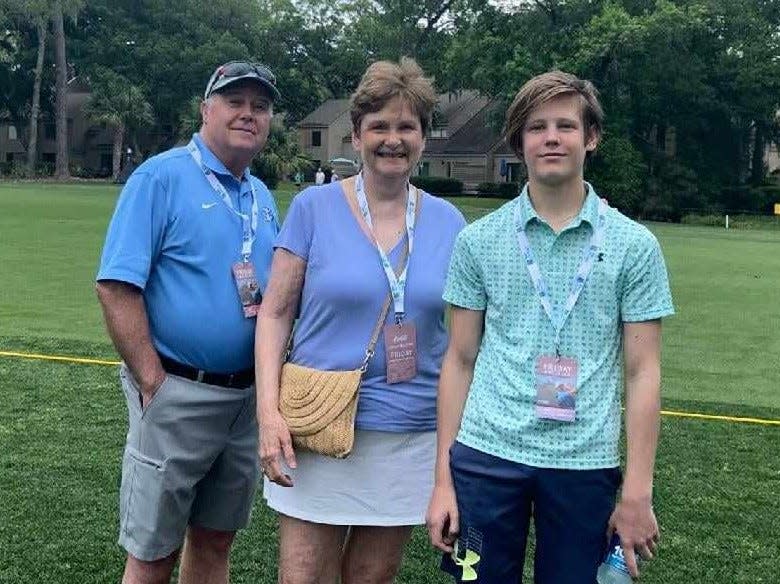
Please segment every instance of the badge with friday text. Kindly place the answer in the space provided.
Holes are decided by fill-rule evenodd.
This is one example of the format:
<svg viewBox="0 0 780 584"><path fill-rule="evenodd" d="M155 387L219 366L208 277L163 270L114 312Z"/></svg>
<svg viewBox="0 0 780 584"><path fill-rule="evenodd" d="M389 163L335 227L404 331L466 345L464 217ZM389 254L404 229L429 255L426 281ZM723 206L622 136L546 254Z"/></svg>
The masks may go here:
<svg viewBox="0 0 780 584"><path fill-rule="evenodd" d="M535 372L536 399L535 404L535 413L537 418L567 422L575 421L578 366L577 360L570 358L545 355L537 358Z"/></svg>
<svg viewBox="0 0 780 584"><path fill-rule="evenodd" d="M409 381L417 375L417 361L416 328L412 322L404 322L400 324L389 324L384 327L384 335L387 371L387 382L391 384Z"/></svg>
<svg viewBox="0 0 780 584"><path fill-rule="evenodd" d="M245 318L251 318L256 316L262 299L262 295L255 274L255 270L253 264L249 262L238 262L232 265L232 271Z"/></svg>

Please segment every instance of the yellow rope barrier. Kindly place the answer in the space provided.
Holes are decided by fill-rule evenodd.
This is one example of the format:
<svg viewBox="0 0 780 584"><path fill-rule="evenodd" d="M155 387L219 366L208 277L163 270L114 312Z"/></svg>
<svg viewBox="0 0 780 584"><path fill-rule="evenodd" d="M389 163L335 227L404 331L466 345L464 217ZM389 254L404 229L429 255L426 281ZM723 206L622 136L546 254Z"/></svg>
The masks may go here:
<svg viewBox="0 0 780 584"><path fill-rule="evenodd" d="M707 414L667 410L661 410L661 415L666 416L683 418L730 422L770 426L780 426L780 420ZM21 358L37 360L55 361L67 363L115 366L120 364L120 361L99 359L82 358L65 356L59 356L40 354L5 351L0 351L0 356Z"/></svg>
<svg viewBox="0 0 780 584"><path fill-rule="evenodd" d="M780 420L765 419L759 418L739 417L719 415L706 414L665 410L661 410L661 414L666 416L698 419L724 421L739 423L744 423L773 426L772 425L780 426Z"/></svg>
<svg viewBox="0 0 780 584"><path fill-rule="evenodd" d="M79 364L110 365L112 366L119 365L120 361L83 358L64 356L58 356L39 354L25 353L5 351L0 351L0 356L24 358L29 359L54 361Z"/></svg>

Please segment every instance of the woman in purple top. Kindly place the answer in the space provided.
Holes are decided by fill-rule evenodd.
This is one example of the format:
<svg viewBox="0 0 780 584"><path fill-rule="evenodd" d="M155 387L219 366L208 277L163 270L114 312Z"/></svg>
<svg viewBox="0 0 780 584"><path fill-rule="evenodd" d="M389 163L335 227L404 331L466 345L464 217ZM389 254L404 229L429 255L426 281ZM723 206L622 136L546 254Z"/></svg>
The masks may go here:
<svg viewBox="0 0 780 584"><path fill-rule="evenodd" d="M447 341L442 294L453 242L466 221L453 205L411 187L409 179L420 159L436 98L432 85L414 61L403 58L400 63L378 62L369 67L351 100L352 142L363 163L361 174L332 184L308 188L294 198L276 245L270 280L258 318L256 351L260 456L266 477L264 491L268 504L280 514L279 580L286 583L351 582L392 582L413 525L424 523L427 498L432 488L435 447L436 385ZM396 360L409 346L386 357L385 333L381 335L362 380L359 396L355 443L351 456L341 460L293 450L289 431L279 411L279 381L285 346L297 315L291 362L323 370L350 370L359 367L385 300L392 290L392 300L385 326L391 343L397 338L390 331L403 331L407 340L416 337L416 358Z"/></svg>

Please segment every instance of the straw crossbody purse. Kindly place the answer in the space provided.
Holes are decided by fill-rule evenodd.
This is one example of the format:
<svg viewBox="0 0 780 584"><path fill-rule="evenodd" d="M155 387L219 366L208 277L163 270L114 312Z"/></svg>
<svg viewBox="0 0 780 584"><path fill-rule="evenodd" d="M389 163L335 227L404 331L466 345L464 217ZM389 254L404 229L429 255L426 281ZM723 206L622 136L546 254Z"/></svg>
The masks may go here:
<svg viewBox="0 0 780 584"><path fill-rule="evenodd" d="M282 365L280 386L279 409L287 424L295 447L335 458L346 458L350 453L354 443L355 422L360 382L372 356L391 303L391 295L387 296L375 326L360 367L350 371L324 371L287 362ZM408 242L403 249L398 275L402 271L408 252Z"/></svg>

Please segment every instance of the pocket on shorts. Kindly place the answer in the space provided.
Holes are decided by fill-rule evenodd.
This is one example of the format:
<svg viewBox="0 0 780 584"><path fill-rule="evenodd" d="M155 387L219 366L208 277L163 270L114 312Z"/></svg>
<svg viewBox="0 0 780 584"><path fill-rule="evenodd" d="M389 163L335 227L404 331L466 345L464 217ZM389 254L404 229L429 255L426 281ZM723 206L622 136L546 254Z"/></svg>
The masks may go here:
<svg viewBox="0 0 780 584"><path fill-rule="evenodd" d="M166 531L161 523L165 518L166 513L163 507L165 488L165 463L145 455L134 448L127 446L124 453L122 480L120 490L121 541L128 542L128 551L140 558L148 557L166 543Z"/></svg>
<svg viewBox="0 0 780 584"><path fill-rule="evenodd" d="M120 369L120 375L121 383L129 403L138 409L145 415L149 410L153 406L157 403L163 391L170 383L171 377L167 374L155 393L152 397L152 400L144 407L142 407L142 396L139 385L127 366L123 364Z"/></svg>

